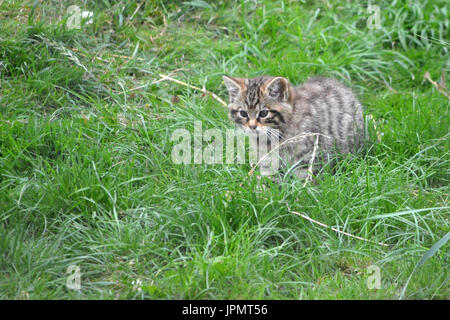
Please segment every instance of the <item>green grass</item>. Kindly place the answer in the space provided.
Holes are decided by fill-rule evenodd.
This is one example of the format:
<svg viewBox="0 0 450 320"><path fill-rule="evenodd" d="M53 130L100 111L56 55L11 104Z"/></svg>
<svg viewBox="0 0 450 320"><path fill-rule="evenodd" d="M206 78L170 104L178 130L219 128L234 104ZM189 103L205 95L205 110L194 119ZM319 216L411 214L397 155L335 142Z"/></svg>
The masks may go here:
<svg viewBox="0 0 450 320"><path fill-rule="evenodd" d="M5 299L378 299L398 299L409 279L403 299L449 299L449 249L446 243L415 270L425 253L449 232L448 179L449 170L448 99L423 77L427 71L435 81L449 72L449 33L446 1L373 1L381 10L381 29L368 30L366 5L336 1L187 1L84 1L80 8L94 12L94 22L69 31L65 3L60 1L30 1L0 0L0 298ZM372 114L381 140L368 120L368 141L362 152L341 159L333 173L328 169L303 189L303 181L285 181L280 185L268 183L265 191L258 190L255 178L248 178L249 165L180 165L172 163L172 131L184 128L192 130L194 121L201 121L204 129L216 128L224 131L232 126L223 107L217 101L176 83L160 80L160 72L226 97L222 74L248 77L264 74L283 75L297 84L314 75L335 77L354 88L366 108L366 115ZM372 241L388 243L387 247L350 238L291 214L289 207L318 221ZM74 264L81 268L81 291L66 288L67 268ZM371 264L380 267L381 288L371 290L367 284Z"/></svg>

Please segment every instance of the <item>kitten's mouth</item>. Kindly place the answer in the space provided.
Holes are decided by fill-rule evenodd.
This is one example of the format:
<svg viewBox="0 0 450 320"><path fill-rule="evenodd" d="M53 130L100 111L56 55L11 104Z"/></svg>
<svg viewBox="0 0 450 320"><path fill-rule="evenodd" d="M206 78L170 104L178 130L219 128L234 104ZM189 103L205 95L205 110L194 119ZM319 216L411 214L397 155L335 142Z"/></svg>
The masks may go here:
<svg viewBox="0 0 450 320"><path fill-rule="evenodd" d="M265 134L264 132L265 130L261 127L257 126L256 128L251 128L248 126L242 126L243 131L247 134L252 135L256 135Z"/></svg>
<svg viewBox="0 0 450 320"><path fill-rule="evenodd" d="M248 127L247 126L245 130L250 133L253 134L260 134L262 132L259 127L254 128L254 129Z"/></svg>
<svg viewBox="0 0 450 320"><path fill-rule="evenodd" d="M248 128L250 127L245 127L243 126L242 128L245 133L250 136L257 137L261 136L265 136L270 139L275 139L282 140L283 138L283 134L278 129L274 129L270 127L257 127L254 129Z"/></svg>

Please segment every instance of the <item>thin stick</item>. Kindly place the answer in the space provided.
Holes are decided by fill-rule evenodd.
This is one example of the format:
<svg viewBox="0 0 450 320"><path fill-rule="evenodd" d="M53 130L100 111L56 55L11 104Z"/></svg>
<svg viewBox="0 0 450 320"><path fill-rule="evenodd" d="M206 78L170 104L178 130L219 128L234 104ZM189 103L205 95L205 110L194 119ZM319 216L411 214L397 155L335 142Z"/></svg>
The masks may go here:
<svg viewBox="0 0 450 320"><path fill-rule="evenodd" d="M445 86L445 83L444 76L441 77L441 83L438 83L432 80L430 76L429 72L426 72L424 76L424 78L430 82L438 91L444 95L450 100L450 94L448 90Z"/></svg>
<svg viewBox="0 0 450 320"><path fill-rule="evenodd" d="M156 79L158 80L153 80L153 81L144 85L141 85L137 87L130 89L129 88L129 93L130 92L141 89L160 82L165 81L165 79ZM181 70L183 70L183 68L173 70L170 74L172 75Z"/></svg>
<svg viewBox="0 0 450 320"><path fill-rule="evenodd" d="M315 158L316 151L318 146L319 135L316 135L316 138L312 155L309 165L308 174L305 181L303 185L304 188L308 182L309 181L312 179L312 171L313 165Z"/></svg>
<svg viewBox="0 0 450 320"><path fill-rule="evenodd" d="M377 244L381 246L387 246L389 245L381 242L377 242L379 243L351 234L343 231L341 231L333 227L331 227L325 224L315 220L303 214L293 211L291 212L309 221L319 225L326 228L330 229L338 233L343 234L350 237L356 238L356 239L372 243Z"/></svg>
<svg viewBox="0 0 450 320"><path fill-rule="evenodd" d="M226 107L228 105L223 100L213 93L201 88L188 84L179 80L173 78L169 76L161 74L158 75L166 80L168 80L183 85L202 92L209 95L220 103L224 106Z"/></svg>
<svg viewBox="0 0 450 320"><path fill-rule="evenodd" d="M142 4L139 4L135 10L132 15L128 20L130 23L131 21L134 17L137 12L140 8Z"/></svg>
<svg viewBox="0 0 450 320"><path fill-rule="evenodd" d="M163 19L164 25L163 30L160 32L159 37L163 36L166 31L168 26L167 21L165 15L163 15Z"/></svg>
<svg viewBox="0 0 450 320"><path fill-rule="evenodd" d="M376 126L374 118L372 114L369 114L368 116L372 121L372 123L376 132L377 137L379 142L381 142L381 135L377 128L377 126Z"/></svg>
<svg viewBox="0 0 450 320"><path fill-rule="evenodd" d="M5 122L3 123L7 123L11 125L12 125L16 122L18 122L26 124L28 123L28 120L24 119L20 119L14 120L13 121L0 119L0 121Z"/></svg>
<svg viewBox="0 0 450 320"><path fill-rule="evenodd" d="M132 60L130 59L134 59L140 61L145 61L145 59L137 57L133 57L129 56L121 55L110 53L106 53L106 55L118 58L127 59ZM75 48L69 48L73 51L76 52L85 57L89 57L87 55L83 53L79 50ZM92 58L105 62L110 62L97 56L95 56Z"/></svg>

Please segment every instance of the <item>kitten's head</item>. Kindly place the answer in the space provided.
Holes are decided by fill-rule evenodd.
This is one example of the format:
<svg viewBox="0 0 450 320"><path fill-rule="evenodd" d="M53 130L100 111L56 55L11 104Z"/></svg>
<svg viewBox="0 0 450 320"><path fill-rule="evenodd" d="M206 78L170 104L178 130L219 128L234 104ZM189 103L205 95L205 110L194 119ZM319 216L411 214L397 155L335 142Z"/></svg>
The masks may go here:
<svg viewBox="0 0 450 320"><path fill-rule="evenodd" d="M278 77L264 76L251 79L243 78L232 78L227 76L223 76L224 82L228 90L229 96L229 104L230 118L247 133L252 134L257 134L266 132L275 129L281 130L289 119L292 113L292 89L288 80L282 77Z"/></svg>

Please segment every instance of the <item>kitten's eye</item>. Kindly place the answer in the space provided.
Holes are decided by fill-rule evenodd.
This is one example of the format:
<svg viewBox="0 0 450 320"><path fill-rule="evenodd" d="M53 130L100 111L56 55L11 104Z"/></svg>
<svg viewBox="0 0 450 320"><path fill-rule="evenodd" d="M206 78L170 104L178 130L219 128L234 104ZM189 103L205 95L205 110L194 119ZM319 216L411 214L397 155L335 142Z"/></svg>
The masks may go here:
<svg viewBox="0 0 450 320"><path fill-rule="evenodd" d="M266 117L268 114L269 113L268 110L263 110L259 113L259 117L262 118Z"/></svg>
<svg viewBox="0 0 450 320"><path fill-rule="evenodd" d="M240 111L241 118L242 117L248 117L248 115L246 111Z"/></svg>

